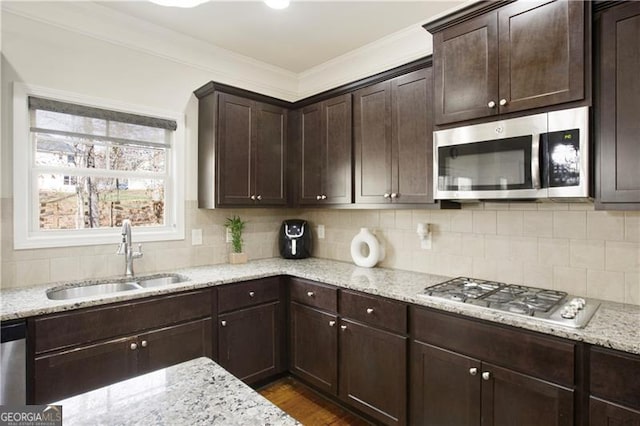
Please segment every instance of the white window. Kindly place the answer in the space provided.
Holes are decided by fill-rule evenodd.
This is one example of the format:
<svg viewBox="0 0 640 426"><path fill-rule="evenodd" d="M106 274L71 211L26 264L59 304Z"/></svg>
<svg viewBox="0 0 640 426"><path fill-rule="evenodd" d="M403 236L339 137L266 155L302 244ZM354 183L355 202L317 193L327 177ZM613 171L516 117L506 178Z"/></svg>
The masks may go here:
<svg viewBox="0 0 640 426"><path fill-rule="evenodd" d="M131 219L135 242L184 239L184 117L180 114L123 104L16 83L14 87L14 245L17 249L118 243L122 219Z"/></svg>

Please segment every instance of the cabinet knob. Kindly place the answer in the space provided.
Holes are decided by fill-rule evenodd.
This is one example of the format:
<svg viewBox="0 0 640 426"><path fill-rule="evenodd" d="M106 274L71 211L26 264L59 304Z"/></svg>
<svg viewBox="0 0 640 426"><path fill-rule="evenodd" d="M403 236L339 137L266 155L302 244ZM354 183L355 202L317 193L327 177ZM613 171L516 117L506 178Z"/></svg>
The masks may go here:
<svg viewBox="0 0 640 426"><path fill-rule="evenodd" d="M494 101L489 101L487 105L488 105L489 108L495 108L496 104Z"/></svg>
<svg viewBox="0 0 640 426"><path fill-rule="evenodd" d="M141 341L141 345L144 349L145 348L148 346L148 342L146 340L142 340L144 341Z"/></svg>
<svg viewBox="0 0 640 426"><path fill-rule="evenodd" d="M490 380L491 376L490 372L483 372L482 375L482 379L486 381Z"/></svg>
<svg viewBox="0 0 640 426"><path fill-rule="evenodd" d="M250 199L255 201L256 200L256 196L254 195L252 195L251 194Z"/></svg>
<svg viewBox="0 0 640 426"><path fill-rule="evenodd" d="M324 200L328 197L327 196L323 194L321 197L322 200Z"/></svg>
<svg viewBox="0 0 640 426"><path fill-rule="evenodd" d="M329 320L329 325L330 327L334 327L336 323L336 321L332 320L330 322Z"/></svg>
<svg viewBox="0 0 640 426"><path fill-rule="evenodd" d="M505 99L501 99L499 102L500 105L503 106L507 104L507 100Z"/></svg>
<svg viewBox="0 0 640 426"><path fill-rule="evenodd" d="M341 330L344 331L348 328L347 327L346 325L342 325L341 327L340 325Z"/></svg>
<svg viewBox="0 0 640 426"><path fill-rule="evenodd" d="M253 298L255 296L255 292L253 291L249 291L249 297Z"/></svg>
<svg viewBox="0 0 640 426"><path fill-rule="evenodd" d="M391 193L391 198L393 199L397 198L399 194L395 193Z"/></svg>
<svg viewBox="0 0 640 426"><path fill-rule="evenodd" d="M308 297L312 297L314 296L314 292L312 291L308 291L307 294Z"/></svg>
<svg viewBox="0 0 640 426"><path fill-rule="evenodd" d="M374 309L372 308L367 308L366 310L367 314L372 314L374 311Z"/></svg>
<svg viewBox="0 0 640 426"><path fill-rule="evenodd" d="M478 371L477 368L470 368L469 370L469 374L473 376L475 376L476 375Z"/></svg>
<svg viewBox="0 0 640 426"><path fill-rule="evenodd" d="M137 348L137 343L131 343L130 348L132 350L136 350Z"/></svg>
<svg viewBox="0 0 640 426"><path fill-rule="evenodd" d="M390 198L391 194L389 193L384 193L383 196L385 198Z"/></svg>
<svg viewBox="0 0 640 426"><path fill-rule="evenodd" d="M227 322L223 320L222 322L221 320L221 325L222 327L226 327L227 323Z"/></svg>
<svg viewBox="0 0 640 426"><path fill-rule="evenodd" d="M321 195L317 195L316 198L316 200L321 200L322 198L322 196Z"/></svg>
<svg viewBox="0 0 640 426"><path fill-rule="evenodd" d="M257 195L257 197L256 197L258 201L262 200L262 196L261 195Z"/></svg>

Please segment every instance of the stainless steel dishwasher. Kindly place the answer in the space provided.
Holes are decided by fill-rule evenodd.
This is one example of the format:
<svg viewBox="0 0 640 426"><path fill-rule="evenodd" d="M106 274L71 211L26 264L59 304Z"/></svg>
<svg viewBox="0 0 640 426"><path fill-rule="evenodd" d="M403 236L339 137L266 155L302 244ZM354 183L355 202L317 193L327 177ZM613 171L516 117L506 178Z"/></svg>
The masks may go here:
<svg viewBox="0 0 640 426"><path fill-rule="evenodd" d="M1 331L0 354L0 405L26 405L26 325L25 321L13 321L11 322L2 322L0 326Z"/></svg>

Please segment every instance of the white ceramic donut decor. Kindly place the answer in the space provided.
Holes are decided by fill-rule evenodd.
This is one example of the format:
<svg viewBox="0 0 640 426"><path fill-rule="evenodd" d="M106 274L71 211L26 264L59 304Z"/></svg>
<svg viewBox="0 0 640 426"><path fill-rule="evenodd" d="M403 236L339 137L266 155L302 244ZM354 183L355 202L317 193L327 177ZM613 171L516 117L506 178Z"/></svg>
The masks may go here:
<svg viewBox="0 0 640 426"><path fill-rule="evenodd" d="M351 243L350 249L353 260L357 266L370 268L375 266L380 261L384 259L385 252L383 247L380 244L376 237L370 232L368 228L361 228L359 233L354 237ZM367 246L368 250L368 255L363 255L363 250Z"/></svg>

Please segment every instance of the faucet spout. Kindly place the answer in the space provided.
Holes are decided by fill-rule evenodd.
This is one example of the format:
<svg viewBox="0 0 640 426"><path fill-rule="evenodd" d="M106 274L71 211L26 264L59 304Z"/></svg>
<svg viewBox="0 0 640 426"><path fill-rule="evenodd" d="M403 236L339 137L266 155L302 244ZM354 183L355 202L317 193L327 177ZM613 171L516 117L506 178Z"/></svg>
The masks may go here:
<svg viewBox="0 0 640 426"><path fill-rule="evenodd" d="M118 250L116 254L125 256L125 276L134 276L133 265L133 260L143 256L141 243L138 246L138 251L133 251L132 246L132 233L131 224L129 219L124 219L122 225L122 241L119 246Z"/></svg>

